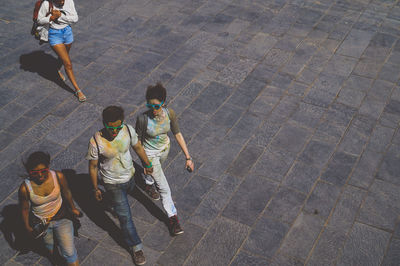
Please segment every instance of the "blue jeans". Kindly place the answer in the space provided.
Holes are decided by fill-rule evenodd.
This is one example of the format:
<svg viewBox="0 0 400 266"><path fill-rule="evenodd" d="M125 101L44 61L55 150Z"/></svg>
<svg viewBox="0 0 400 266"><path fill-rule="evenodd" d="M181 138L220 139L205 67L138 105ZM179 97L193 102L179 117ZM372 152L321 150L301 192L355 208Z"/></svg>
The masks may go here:
<svg viewBox="0 0 400 266"><path fill-rule="evenodd" d="M72 220L64 219L59 220L51 221L46 234L43 239L45 245L48 250L52 252L54 248L54 238L56 238L61 251L61 255L66 259L67 263L72 263L78 260L77 252L74 245L74 232Z"/></svg>
<svg viewBox="0 0 400 266"><path fill-rule="evenodd" d="M105 183L104 186L107 192L110 196L111 201L115 211L118 217L125 242L130 247L132 247L134 252L144 249L140 238L137 233L136 228L133 222L132 218L129 204L127 196L129 192L132 192L135 186L134 178L132 177L128 182L119 184L109 184Z"/></svg>

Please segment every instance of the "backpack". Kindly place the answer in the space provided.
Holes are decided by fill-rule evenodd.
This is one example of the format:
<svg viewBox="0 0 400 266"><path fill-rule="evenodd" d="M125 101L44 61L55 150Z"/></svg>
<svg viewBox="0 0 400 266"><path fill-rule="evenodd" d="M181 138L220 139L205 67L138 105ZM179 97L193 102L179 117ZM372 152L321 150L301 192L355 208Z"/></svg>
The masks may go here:
<svg viewBox="0 0 400 266"><path fill-rule="evenodd" d="M31 35L33 35L36 39L40 41L40 45L41 44L48 41L48 25L38 25L37 21L38 17L39 10L41 6L44 1L48 1L49 5L49 9L47 14L45 15L47 16L50 14L53 8L53 4L51 0L37 0L34 7L33 14L33 23L31 31Z"/></svg>

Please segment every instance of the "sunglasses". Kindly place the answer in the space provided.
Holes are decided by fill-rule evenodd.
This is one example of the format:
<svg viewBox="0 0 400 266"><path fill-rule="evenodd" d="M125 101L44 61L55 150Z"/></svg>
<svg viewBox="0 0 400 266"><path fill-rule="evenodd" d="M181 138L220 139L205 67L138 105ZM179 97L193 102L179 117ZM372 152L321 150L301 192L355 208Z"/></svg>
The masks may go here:
<svg viewBox="0 0 400 266"><path fill-rule="evenodd" d="M39 176L40 174L44 174L48 172L49 170L49 168L46 168L38 170L33 170L29 171L29 174L32 176Z"/></svg>
<svg viewBox="0 0 400 266"><path fill-rule="evenodd" d="M104 124L106 129L119 130L121 130L123 128L124 124L122 122L121 125L117 127L109 126L106 124Z"/></svg>
<svg viewBox="0 0 400 266"><path fill-rule="evenodd" d="M157 110L161 108L161 107L164 103L164 101L163 101L159 104L151 104L147 103L146 106L146 107Z"/></svg>

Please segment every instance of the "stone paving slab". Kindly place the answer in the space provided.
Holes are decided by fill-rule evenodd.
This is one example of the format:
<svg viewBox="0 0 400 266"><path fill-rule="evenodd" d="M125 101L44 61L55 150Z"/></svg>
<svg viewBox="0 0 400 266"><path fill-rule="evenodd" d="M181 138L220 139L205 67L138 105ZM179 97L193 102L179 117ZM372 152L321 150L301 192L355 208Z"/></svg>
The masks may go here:
<svg viewBox="0 0 400 266"><path fill-rule="evenodd" d="M87 103L78 103L71 90L71 83L59 81L55 70L56 58L48 44L39 45L29 33L33 2L13 1L0 7L0 219L0 265L51 265L50 261L39 253L16 246L9 236L21 231L14 223L17 219L17 190L25 173L22 161L31 151L42 150L51 153L53 168L66 171L76 203L86 215L81 219L80 237L75 239L81 265L133 265L118 235L118 221L108 213L99 212L85 196L89 179L85 157L88 139L101 127L101 109L113 103L125 108L127 123L134 124L136 116L145 109L145 87L160 80L167 88L169 105L178 115L180 126L196 165L195 173L189 174L183 168L183 156L174 139L165 170L185 233L181 236L171 237L164 222L165 217L160 202L153 202L137 189L130 201L132 214L142 240L148 265L399 265L400 204L400 0L394 0L172 0L168 1L150 0L74 0L80 20L73 28L75 39L70 54L78 82L88 97Z"/></svg>

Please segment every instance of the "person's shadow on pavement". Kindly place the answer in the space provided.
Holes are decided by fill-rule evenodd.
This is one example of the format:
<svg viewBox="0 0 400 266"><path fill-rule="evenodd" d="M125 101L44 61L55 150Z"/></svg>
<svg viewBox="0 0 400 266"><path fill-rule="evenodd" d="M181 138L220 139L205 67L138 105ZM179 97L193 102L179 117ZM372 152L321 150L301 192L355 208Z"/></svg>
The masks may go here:
<svg viewBox="0 0 400 266"><path fill-rule="evenodd" d="M1 215L3 219L0 224L0 231L2 232L5 239L11 248L19 252L19 255L28 253L33 252L45 257L54 265L62 263L62 257L57 253L52 257L50 257L41 240L34 240L33 238L29 237L26 231L22 220L20 208L18 204L10 204L3 207L1 211Z"/></svg>
<svg viewBox="0 0 400 266"><path fill-rule="evenodd" d="M120 246L128 251L129 250L123 239L121 230L106 213L107 212L113 214L115 218L117 218L111 209L111 205L106 193L104 193L104 189L102 189L103 195L103 199L100 203L96 201L92 192L92 185L89 174L77 174L74 170L68 169L63 169L62 171L66 178L74 200L79 206L82 212L94 223L109 234L112 239ZM131 195L133 197L149 211L154 217L168 225L168 218L164 212L146 195L137 187L141 185L136 184L134 191ZM140 166L135 165L135 183L137 179L140 184L141 177L140 171L143 170Z"/></svg>
<svg viewBox="0 0 400 266"><path fill-rule="evenodd" d="M74 90L65 83L60 77L58 73L58 69L62 66L62 62L53 56L44 52L44 51L39 50L28 53L21 55L19 59L20 63L20 69L31 72L36 73L45 79L46 79L55 83L65 90L69 92L74 92Z"/></svg>

